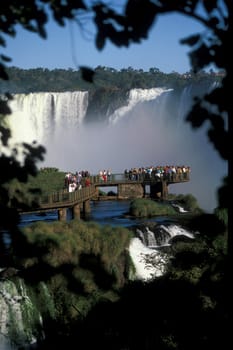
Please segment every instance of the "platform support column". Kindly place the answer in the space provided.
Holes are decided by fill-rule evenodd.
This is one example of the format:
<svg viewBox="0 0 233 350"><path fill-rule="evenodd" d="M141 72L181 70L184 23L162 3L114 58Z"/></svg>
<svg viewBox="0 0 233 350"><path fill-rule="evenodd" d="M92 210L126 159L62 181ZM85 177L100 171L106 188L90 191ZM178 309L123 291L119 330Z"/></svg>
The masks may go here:
<svg viewBox="0 0 233 350"><path fill-rule="evenodd" d="M162 181L162 198L163 200L167 199L168 195L168 189L167 182L166 181Z"/></svg>
<svg viewBox="0 0 233 350"><path fill-rule="evenodd" d="M84 215L87 214L89 214L91 211L90 200L87 200L83 202L83 211Z"/></svg>
<svg viewBox="0 0 233 350"><path fill-rule="evenodd" d="M66 221L67 217L67 209L65 208L62 208L58 209L58 220L61 221Z"/></svg>
<svg viewBox="0 0 233 350"><path fill-rule="evenodd" d="M76 219L80 219L80 206L81 205L77 204L73 207L73 218Z"/></svg>

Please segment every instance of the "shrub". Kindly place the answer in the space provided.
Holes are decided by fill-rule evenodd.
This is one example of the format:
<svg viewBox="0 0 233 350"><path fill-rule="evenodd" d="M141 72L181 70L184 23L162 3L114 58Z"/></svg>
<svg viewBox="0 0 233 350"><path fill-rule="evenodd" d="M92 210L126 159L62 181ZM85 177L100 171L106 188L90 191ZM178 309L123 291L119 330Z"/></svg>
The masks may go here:
<svg viewBox="0 0 233 350"><path fill-rule="evenodd" d="M129 211L130 215L137 217L150 217L160 215L172 215L176 214L176 211L169 204L165 203L161 203L153 201L150 199L139 198L134 200L130 203L130 207Z"/></svg>
<svg viewBox="0 0 233 350"><path fill-rule="evenodd" d="M202 212L202 211L198 204L197 199L191 194L182 195L184 194L180 194L175 197L175 201L186 210L194 213L198 213Z"/></svg>

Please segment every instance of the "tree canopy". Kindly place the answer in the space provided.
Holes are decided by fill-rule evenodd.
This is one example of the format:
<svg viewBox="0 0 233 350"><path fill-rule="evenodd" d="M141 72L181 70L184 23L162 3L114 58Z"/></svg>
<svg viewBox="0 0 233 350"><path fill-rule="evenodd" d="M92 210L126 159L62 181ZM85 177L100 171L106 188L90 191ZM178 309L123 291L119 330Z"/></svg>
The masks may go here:
<svg viewBox="0 0 233 350"><path fill-rule="evenodd" d="M152 68L147 71L136 69L130 67L118 70L107 67L100 66L93 68L95 84L92 84L82 79L82 74L80 69L76 70L68 69L52 69L52 70L40 68L26 69L22 69L15 67L9 67L6 71L10 79L0 82L0 93L9 92L13 94L19 93L46 92L52 92L81 91L85 90L91 92L101 89L114 92L119 90L128 91L135 88L148 89L158 87L162 87L171 88L177 90L181 90L191 84L200 85L208 89L208 87L219 82L220 84L225 72L201 71L195 74L191 71L180 74L176 72L164 73L158 69Z"/></svg>

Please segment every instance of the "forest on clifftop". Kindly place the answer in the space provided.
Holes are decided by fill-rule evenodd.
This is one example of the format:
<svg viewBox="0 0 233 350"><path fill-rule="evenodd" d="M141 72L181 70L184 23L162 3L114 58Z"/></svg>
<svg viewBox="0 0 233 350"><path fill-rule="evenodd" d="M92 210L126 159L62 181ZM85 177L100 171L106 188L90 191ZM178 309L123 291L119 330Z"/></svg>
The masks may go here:
<svg viewBox="0 0 233 350"><path fill-rule="evenodd" d="M0 82L0 93L21 93L44 92L59 92L83 90L88 90L90 93L100 89L106 90L114 92L120 90L127 91L131 89L138 88L146 89L158 87L163 87L177 89L182 89L189 84L198 84L209 86L212 82L221 81L224 75L223 71L217 73L210 70L209 72L201 71L197 74L190 71L184 74L180 74L176 72L166 73L161 72L158 68L150 68L149 71L138 70L131 67L125 69L117 70L113 68L99 66L94 69L94 84L90 83L82 78L82 72L80 69L76 70L71 69L55 69L51 70L43 68L27 69L23 69L15 67L10 67L6 69L10 80Z"/></svg>

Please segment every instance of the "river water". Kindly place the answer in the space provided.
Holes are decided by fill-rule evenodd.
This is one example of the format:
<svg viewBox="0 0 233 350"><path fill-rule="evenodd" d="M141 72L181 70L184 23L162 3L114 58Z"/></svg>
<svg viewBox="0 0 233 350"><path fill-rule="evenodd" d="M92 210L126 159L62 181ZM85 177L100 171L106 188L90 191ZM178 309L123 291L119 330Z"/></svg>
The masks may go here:
<svg viewBox="0 0 233 350"><path fill-rule="evenodd" d="M94 221L102 225L120 226L127 227L133 226L145 222L145 218L141 219L136 219L125 215L129 212L130 200L108 200L106 201L91 201L91 212L89 216L86 220L90 221ZM25 214L21 216L21 221L19 226L23 227L34 222L39 221L53 222L58 220L58 216L57 211L52 211L47 213L39 214ZM161 217L157 216L146 220L147 222L151 221L152 222L162 223L171 221L169 217L163 216ZM71 212L67 209L67 221L72 220Z"/></svg>

